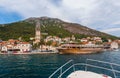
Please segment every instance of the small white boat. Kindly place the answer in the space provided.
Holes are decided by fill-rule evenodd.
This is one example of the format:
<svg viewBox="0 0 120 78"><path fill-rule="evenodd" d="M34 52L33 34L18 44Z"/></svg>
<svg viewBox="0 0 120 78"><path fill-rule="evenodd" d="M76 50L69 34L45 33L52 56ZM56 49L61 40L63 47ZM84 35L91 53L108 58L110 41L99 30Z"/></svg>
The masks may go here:
<svg viewBox="0 0 120 78"><path fill-rule="evenodd" d="M119 51L119 49L114 49L114 51Z"/></svg>
<svg viewBox="0 0 120 78"><path fill-rule="evenodd" d="M73 63L73 60L70 60L63 65L59 68L52 74L48 77L51 78L120 78L120 65L118 64L108 62L96 60L90 59L86 59L86 62L84 63ZM79 67L80 67L80 69L76 68Z"/></svg>

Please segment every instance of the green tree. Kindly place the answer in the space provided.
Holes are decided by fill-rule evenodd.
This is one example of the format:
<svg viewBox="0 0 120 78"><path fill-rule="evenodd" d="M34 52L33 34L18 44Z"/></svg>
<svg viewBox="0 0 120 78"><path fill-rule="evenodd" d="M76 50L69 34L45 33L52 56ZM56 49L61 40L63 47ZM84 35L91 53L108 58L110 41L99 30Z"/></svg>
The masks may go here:
<svg viewBox="0 0 120 78"><path fill-rule="evenodd" d="M108 39L104 37L102 38L103 42L108 42Z"/></svg>
<svg viewBox="0 0 120 78"><path fill-rule="evenodd" d="M49 41L45 44L48 45L50 45L48 46L52 45L52 41Z"/></svg>

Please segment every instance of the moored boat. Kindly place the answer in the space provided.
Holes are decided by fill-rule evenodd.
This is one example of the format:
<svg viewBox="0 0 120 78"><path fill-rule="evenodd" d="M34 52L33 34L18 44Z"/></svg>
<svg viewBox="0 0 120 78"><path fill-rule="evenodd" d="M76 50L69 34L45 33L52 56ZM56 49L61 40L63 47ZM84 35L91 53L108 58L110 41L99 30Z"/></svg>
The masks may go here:
<svg viewBox="0 0 120 78"><path fill-rule="evenodd" d="M104 50L103 47L104 49L103 45L86 45L72 44L65 44L61 45L61 46L57 48L60 54L88 54L93 53L102 52Z"/></svg>

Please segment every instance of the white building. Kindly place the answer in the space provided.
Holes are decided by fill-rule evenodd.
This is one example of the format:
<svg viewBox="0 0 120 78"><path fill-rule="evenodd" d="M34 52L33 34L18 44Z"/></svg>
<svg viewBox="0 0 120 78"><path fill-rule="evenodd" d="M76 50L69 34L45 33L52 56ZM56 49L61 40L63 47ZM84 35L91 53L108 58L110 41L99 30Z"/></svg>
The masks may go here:
<svg viewBox="0 0 120 78"><path fill-rule="evenodd" d="M10 53L15 52L30 52L32 49L32 45L30 43L26 42L22 42L18 41L16 43L16 40L9 40L7 41L3 41L5 42L1 43L1 52L12 52Z"/></svg>
<svg viewBox="0 0 120 78"><path fill-rule="evenodd" d="M7 52L6 51L8 50L7 47L8 46L2 46L1 51Z"/></svg>
<svg viewBox="0 0 120 78"><path fill-rule="evenodd" d="M88 39L84 38L83 39L82 37L81 42L88 42Z"/></svg>
<svg viewBox="0 0 120 78"><path fill-rule="evenodd" d="M119 47L118 43L116 42L112 42L110 46L111 46L111 49L118 49Z"/></svg>
<svg viewBox="0 0 120 78"><path fill-rule="evenodd" d="M13 47L17 49L17 48L20 49L20 52L30 52L32 49L32 45L26 42L21 42L20 44L17 44L17 46Z"/></svg>

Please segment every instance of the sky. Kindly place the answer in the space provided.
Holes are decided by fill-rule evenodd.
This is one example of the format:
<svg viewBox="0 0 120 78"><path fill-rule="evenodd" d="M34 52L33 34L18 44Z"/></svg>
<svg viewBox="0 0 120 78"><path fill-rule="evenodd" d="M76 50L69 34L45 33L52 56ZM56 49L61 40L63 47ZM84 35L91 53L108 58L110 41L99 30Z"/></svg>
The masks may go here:
<svg viewBox="0 0 120 78"><path fill-rule="evenodd" d="M26 19L30 17L40 17L45 16L54 18L58 18L64 21L69 22L78 23L88 27L94 29L120 37L120 0L0 0L0 24L3 24L10 23Z"/></svg>

